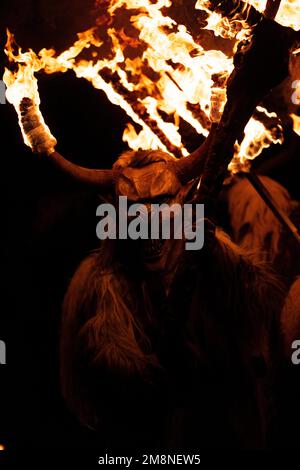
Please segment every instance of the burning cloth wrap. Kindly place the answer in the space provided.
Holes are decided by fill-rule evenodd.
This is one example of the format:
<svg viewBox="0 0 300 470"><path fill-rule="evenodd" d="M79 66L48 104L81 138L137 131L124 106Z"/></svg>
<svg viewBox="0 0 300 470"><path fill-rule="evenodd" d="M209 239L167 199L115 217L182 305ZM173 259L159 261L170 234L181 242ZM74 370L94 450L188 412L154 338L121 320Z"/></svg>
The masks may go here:
<svg viewBox="0 0 300 470"><path fill-rule="evenodd" d="M56 140L51 134L49 130L45 124L41 115L38 107L32 100L28 98L24 98L20 104L21 120L22 128L25 135L26 135L30 145L34 153L40 153L49 155L53 153L57 144Z"/></svg>

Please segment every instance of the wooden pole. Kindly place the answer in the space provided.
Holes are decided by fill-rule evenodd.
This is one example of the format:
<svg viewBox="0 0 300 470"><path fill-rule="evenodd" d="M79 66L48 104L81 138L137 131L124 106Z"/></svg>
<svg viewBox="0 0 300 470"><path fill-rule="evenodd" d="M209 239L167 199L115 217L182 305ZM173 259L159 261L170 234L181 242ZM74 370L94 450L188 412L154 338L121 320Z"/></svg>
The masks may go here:
<svg viewBox="0 0 300 470"><path fill-rule="evenodd" d="M268 0L264 14L265 17L272 20L275 20L276 17L279 9L280 8L281 0Z"/></svg>
<svg viewBox="0 0 300 470"><path fill-rule="evenodd" d="M279 208L274 201L271 194L269 192L260 179L256 174L249 172L245 172L241 174L244 175L252 185L260 196L276 217L287 230L291 233L300 245L300 236L298 228L295 226L286 213Z"/></svg>

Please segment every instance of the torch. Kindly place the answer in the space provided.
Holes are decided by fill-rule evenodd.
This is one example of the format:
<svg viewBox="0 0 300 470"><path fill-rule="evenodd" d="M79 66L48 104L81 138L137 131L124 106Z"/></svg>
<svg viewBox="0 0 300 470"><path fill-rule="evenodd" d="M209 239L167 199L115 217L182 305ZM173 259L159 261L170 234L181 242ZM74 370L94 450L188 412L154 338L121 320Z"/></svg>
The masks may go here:
<svg viewBox="0 0 300 470"><path fill-rule="evenodd" d="M55 151L55 147L57 143L56 139L53 137L45 123L39 111L39 107L29 98L24 97L22 101L19 106L21 118L21 124L22 132L26 135L26 139L28 143L32 149L34 153L41 154L51 155Z"/></svg>

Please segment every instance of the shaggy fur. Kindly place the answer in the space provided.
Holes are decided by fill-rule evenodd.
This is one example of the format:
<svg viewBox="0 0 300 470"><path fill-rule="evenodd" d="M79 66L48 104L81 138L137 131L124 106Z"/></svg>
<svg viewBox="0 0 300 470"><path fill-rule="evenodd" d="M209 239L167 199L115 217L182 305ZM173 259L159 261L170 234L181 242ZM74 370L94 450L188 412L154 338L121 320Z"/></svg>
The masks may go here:
<svg viewBox="0 0 300 470"><path fill-rule="evenodd" d="M175 381L174 392L182 400L186 393L181 386L190 388L188 402L203 424L194 434L198 439L203 432L203 442L212 445L213 439L209 432L209 420L204 419L208 411L213 414L219 409L221 424L220 429L226 433L230 430L232 441L237 446L259 446L267 426L267 409L271 408L268 396L272 373L276 325L282 299L281 288L275 276L243 250L232 243L226 235L218 231L216 237L210 233L204 251L195 253L185 253L181 261L170 298L169 313L160 337L148 335L150 319L155 317L144 281L138 275L135 281L118 260L116 253L108 244L99 251L92 254L80 266L71 283L64 303L61 342L61 374L64 397L72 410L86 424L96 426L101 412L100 401L109 406L109 396L119 389L124 377L139 377L142 382L151 381L155 370L163 367ZM220 388L224 387L224 396L220 401L216 394L215 386L210 385L216 380L220 382ZM200 412L198 400L204 389L207 393L203 403L207 409ZM180 424L182 431L186 437L193 426ZM264 379L258 384L261 373Z"/></svg>
<svg viewBox="0 0 300 470"><path fill-rule="evenodd" d="M184 442L179 440L179 446L189 443L192 447L200 441L204 447L228 447L249 448L265 446L269 436L270 424L276 408L272 398L276 396L274 386L279 348L279 316L285 293L276 276L261 262L236 245L222 231L217 231L216 237L211 236L201 253L188 253L182 261L173 286L172 299L172 314L168 329L172 330L172 344L166 348L170 351L176 351L175 390L183 389L187 397L181 425ZM169 362L174 361L174 357L169 357ZM186 370L190 371L187 377Z"/></svg>
<svg viewBox="0 0 300 470"><path fill-rule="evenodd" d="M286 285L290 286L294 280L300 273L300 246L290 232L284 228L252 186L246 178L238 178L236 183L228 190L228 206L232 231L234 241L238 244L255 253L258 258L264 261L270 262L275 270L282 278ZM278 183L265 176L260 176L261 180L266 187L278 207L289 216L297 227L300 223L300 206L298 202L292 200L287 190Z"/></svg>
<svg viewBox="0 0 300 470"><path fill-rule="evenodd" d="M291 346L294 340L300 340L300 278L298 278L291 287L291 288L285 302L281 317L281 326L283 337L284 343L284 347L285 355L286 359L290 360L291 352Z"/></svg>
<svg viewBox="0 0 300 470"><path fill-rule="evenodd" d="M151 324L151 308L145 287L142 281L139 286L127 276L114 257L114 247L108 243L104 243L101 249L93 253L82 262L75 274L71 282L64 300L61 334L61 377L63 394L70 407L80 418L83 423L94 425L96 419L91 387L96 387L94 381L88 387L90 381L85 374L96 375L102 373L116 375L148 375L150 369L157 367L157 360L152 350L150 342L145 331L145 325ZM143 318L144 325L140 324Z"/></svg>
<svg viewBox="0 0 300 470"><path fill-rule="evenodd" d="M300 278L298 278L291 287L284 306L281 317L281 326L284 352L281 376L280 388L281 392L280 403L280 419L281 431L278 435L278 447L285 449L297 449L299 445L299 436L300 404L299 400L300 392L300 384L299 365L295 365L292 361L292 354L297 351L292 347L295 340L300 340Z"/></svg>
<svg viewBox="0 0 300 470"><path fill-rule="evenodd" d="M233 233L234 240L239 244L248 249L260 251L261 258L273 262L279 251L279 245L282 229L281 224L268 207L247 179L243 178L238 180L228 191L228 205ZM260 176L261 181L265 186L280 209L290 216L295 204L288 192L283 186L266 176Z"/></svg>

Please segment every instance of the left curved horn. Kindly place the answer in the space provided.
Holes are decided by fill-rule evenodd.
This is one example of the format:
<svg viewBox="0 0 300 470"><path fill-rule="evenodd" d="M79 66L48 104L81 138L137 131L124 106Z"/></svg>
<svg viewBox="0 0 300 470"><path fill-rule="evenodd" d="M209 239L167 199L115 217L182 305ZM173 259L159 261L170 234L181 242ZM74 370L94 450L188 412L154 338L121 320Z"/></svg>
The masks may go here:
<svg viewBox="0 0 300 470"><path fill-rule="evenodd" d="M211 128L210 132L207 138L197 150L192 153L188 157L178 160L172 164L175 171L181 183L184 185L193 179L200 176L204 168L205 163L209 148L213 138L216 127L214 123Z"/></svg>
<svg viewBox="0 0 300 470"><path fill-rule="evenodd" d="M113 170L88 169L75 164L67 160L61 155L55 151L48 156L58 168L66 174L78 181L90 185L96 185L100 188L108 188L112 186L114 182L113 175Z"/></svg>

